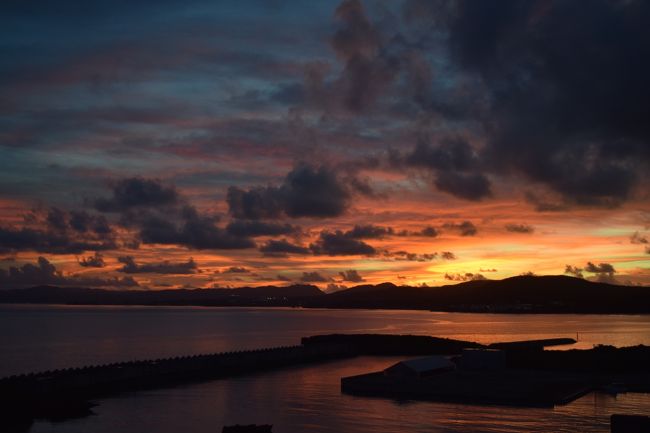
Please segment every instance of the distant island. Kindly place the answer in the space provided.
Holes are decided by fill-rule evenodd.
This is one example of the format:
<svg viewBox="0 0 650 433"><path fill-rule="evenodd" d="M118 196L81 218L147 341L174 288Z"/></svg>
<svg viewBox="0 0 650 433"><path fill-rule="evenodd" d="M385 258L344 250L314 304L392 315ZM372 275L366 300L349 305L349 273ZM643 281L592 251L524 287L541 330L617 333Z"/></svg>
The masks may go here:
<svg viewBox="0 0 650 433"><path fill-rule="evenodd" d="M650 314L650 287L622 286L588 281L583 279L565 276L518 276L501 280L480 280L436 287L421 287L399 286L389 283L374 285L361 285L329 294L312 285L244 287L233 289L180 289L148 291L138 290L114 290L45 286L20 289L0 290L0 303L98 305L204 306L252 306L322 308L409 309L456 312L535 313Z"/></svg>

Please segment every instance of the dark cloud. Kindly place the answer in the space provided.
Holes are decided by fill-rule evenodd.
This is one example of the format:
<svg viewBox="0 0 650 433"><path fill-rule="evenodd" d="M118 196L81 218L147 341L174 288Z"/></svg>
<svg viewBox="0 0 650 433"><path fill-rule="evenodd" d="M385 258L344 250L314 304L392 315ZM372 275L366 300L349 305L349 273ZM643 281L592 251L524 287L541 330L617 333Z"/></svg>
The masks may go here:
<svg viewBox="0 0 650 433"><path fill-rule="evenodd" d="M440 25L449 21L451 15L454 11L456 5L452 2L444 0L405 0L402 4L402 8L401 12L405 21L410 24L417 24L423 21L427 24L432 23L436 25Z"/></svg>
<svg viewBox="0 0 650 433"><path fill-rule="evenodd" d="M281 281L290 282L292 281L291 278L288 277L284 275L278 274L276 277L276 279Z"/></svg>
<svg viewBox="0 0 650 433"><path fill-rule="evenodd" d="M347 289L347 286L334 283L330 283L327 285L326 292L330 293Z"/></svg>
<svg viewBox="0 0 650 433"><path fill-rule="evenodd" d="M298 227L288 224L272 223L253 220L236 220L231 222L226 226L226 230L231 234L236 236L243 237L271 236L286 235L296 233L300 231Z"/></svg>
<svg viewBox="0 0 650 433"><path fill-rule="evenodd" d="M444 277L446 280L462 282L467 281L483 280L487 279L481 274L477 273L463 273L465 274L457 273L445 273Z"/></svg>
<svg viewBox="0 0 650 433"><path fill-rule="evenodd" d="M422 139L408 155L402 155L398 152L393 151L391 159L393 165L399 167L414 167L428 170L433 173L433 182L437 189L466 200L477 201L492 195L490 182L486 175L481 172L481 162L477 154L466 140L458 138L449 138L441 140L437 145L432 145L428 139Z"/></svg>
<svg viewBox="0 0 650 433"><path fill-rule="evenodd" d="M158 207L176 205L180 198L178 193L174 187L163 185L160 180L154 179L147 179L139 177L121 179L112 185L112 198L99 198L94 201L94 206L98 211L105 212L120 212L134 208Z"/></svg>
<svg viewBox="0 0 650 433"><path fill-rule="evenodd" d="M585 270L582 268L578 268L580 267L570 265L566 265L564 273L567 274L572 275L578 278L583 278L584 276L583 271Z"/></svg>
<svg viewBox="0 0 650 433"><path fill-rule="evenodd" d="M513 224L506 224L505 229L509 232L518 233L529 234L534 232L534 227L531 226L526 224L517 224L511 223Z"/></svg>
<svg viewBox="0 0 650 433"><path fill-rule="evenodd" d="M565 269L565 273L580 278L584 278L584 272L595 274L598 282L616 283L614 275L617 272L612 264L606 263L595 264L589 261L584 268L570 265L566 265Z"/></svg>
<svg viewBox="0 0 650 433"><path fill-rule="evenodd" d="M447 223L442 226L446 229L454 230L459 232L461 236L473 236L477 234L477 228L472 222L468 221L464 221L461 223Z"/></svg>
<svg viewBox="0 0 650 433"><path fill-rule="evenodd" d="M614 275L617 271L615 269L612 264L606 263L601 263L597 265L591 262L588 262L584 269L585 272L593 273L596 274L597 280L600 282L615 284L616 282Z"/></svg>
<svg viewBox="0 0 650 433"><path fill-rule="evenodd" d="M377 252L373 247L360 240L362 239L380 239L386 236L392 235L405 236L417 236L434 237L439 234L435 228L428 226L417 232L403 231L395 233L393 229L389 227L370 225L355 225L352 229L345 231L322 231L318 240L310 246L311 251L317 255L321 254L334 255L373 255ZM395 257L402 260L419 261L429 261L433 260L437 257L437 253L429 254L421 254L411 253L404 251L393 252L395 253L384 252L385 255Z"/></svg>
<svg viewBox="0 0 650 433"><path fill-rule="evenodd" d="M637 232L632 233L634 234L630 237L630 242L633 244L646 244L648 243L648 239L637 231Z"/></svg>
<svg viewBox="0 0 650 433"><path fill-rule="evenodd" d="M438 173L434 183L439 190L449 193L459 198L476 201L491 195L490 187L490 183L485 175L478 173L463 173L444 171Z"/></svg>
<svg viewBox="0 0 650 433"><path fill-rule="evenodd" d="M78 261L79 265L83 267L87 267L102 268L106 266L103 256L99 252L95 252L94 256L83 257Z"/></svg>
<svg viewBox="0 0 650 433"><path fill-rule="evenodd" d="M131 249L136 250L140 248L141 243L139 239L132 238L134 239L130 239L123 242L122 246L127 249Z"/></svg>
<svg viewBox="0 0 650 433"><path fill-rule="evenodd" d="M284 199L284 213L291 217L334 217L343 214L349 203L350 193L334 171L325 167L316 168L304 165L295 169L288 174L282 187Z"/></svg>
<svg viewBox="0 0 650 433"><path fill-rule="evenodd" d="M191 258L186 262L180 262L176 263L166 261L158 263L153 263L137 264L132 256L123 256L118 258L118 262L124 265L116 271L130 274L143 273L174 274L192 274L198 272L198 268L196 262Z"/></svg>
<svg viewBox="0 0 650 433"><path fill-rule="evenodd" d="M438 253L423 253L421 254L404 251L389 252L387 251L383 254L388 257L392 257L396 260L401 260L423 262L428 262L434 260L438 257Z"/></svg>
<svg viewBox="0 0 650 433"><path fill-rule="evenodd" d="M134 240L147 244L179 245L192 249L236 249L255 248L255 244L246 233L250 232L258 235L263 232L288 230L288 226L269 224L254 224L247 221L234 221L226 228L217 226L219 216L200 213L195 207L183 203L181 196L174 187L161 185L160 181L136 177L122 180L116 183L113 188L113 197L109 199L98 199L95 203L97 208L107 212L120 212L120 224L127 228L137 231L138 238L129 242L135 247Z"/></svg>
<svg viewBox="0 0 650 433"><path fill-rule="evenodd" d="M55 207L48 209L43 222L46 227L51 231L61 233L68 231L75 232L79 234L93 234L99 237L108 238L114 233L108 221L103 215L99 215L91 214L85 211L65 211ZM29 218L31 224L39 223L39 215L32 213Z"/></svg>
<svg viewBox="0 0 650 433"><path fill-rule="evenodd" d="M591 262L588 262L584 270L587 272L601 274L601 273L608 274L612 274L616 272L616 271L612 265L608 263L601 263L597 265Z"/></svg>
<svg viewBox="0 0 650 433"><path fill-rule="evenodd" d="M279 240L269 240L259 248L260 252L264 253L265 255L278 256L282 256L290 254L296 254L301 255L310 254L310 249L306 247L299 246L291 243L285 239Z"/></svg>
<svg viewBox="0 0 650 433"><path fill-rule="evenodd" d="M27 263L19 267L11 267L8 269L0 269L0 285L4 288L19 288L40 285L75 286L82 287L135 287L139 285L132 277L115 278L104 278L81 275L64 275L44 257L39 257L36 264Z"/></svg>
<svg viewBox="0 0 650 433"><path fill-rule="evenodd" d="M388 49L384 45L379 30L367 19L360 0L345 0L336 8L335 17L341 22L341 26L331 40L331 44L337 55L344 63L344 70L337 84L343 89L344 99L344 106L351 111L359 112L373 105L377 99L396 78L400 68L400 60L398 56L390 54Z"/></svg>
<svg viewBox="0 0 650 433"><path fill-rule="evenodd" d="M442 253L441 251L441 258L443 258L445 260L456 260L457 258L457 256L452 252L447 251L443 251Z"/></svg>
<svg viewBox="0 0 650 433"><path fill-rule="evenodd" d="M420 231L420 235L426 237L434 237L438 236L438 232L435 228L431 226L427 226Z"/></svg>
<svg viewBox="0 0 650 433"><path fill-rule="evenodd" d="M46 222L48 227L54 230L62 231L66 230L68 225L65 212L57 208L51 208L48 212L46 218Z"/></svg>
<svg viewBox="0 0 650 433"><path fill-rule="evenodd" d="M253 219L259 219L276 218L281 216L285 210L283 193L281 188L271 187L257 187L246 190L231 185L228 189L226 198L231 215L236 218Z"/></svg>
<svg viewBox="0 0 650 433"><path fill-rule="evenodd" d="M343 280L341 281L345 281L357 283L365 281L363 277L355 270L345 270L347 271L339 272L339 274Z"/></svg>
<svg viewBox="0 0 650 433"><path fill-rule="evenodd" d="M525 199L529 204L533 205L538 212L559 212L568 210L569 208L565 203L561 203L549 201L529 191L525 195Z"/></svg>
<svg viewBox="0 0 650 433"><path fill-rule="evenodd" d="M413 167L427 168L439 171L452 172L463 172L476 169L480 164L477 154L473 150L468 142L459 138L448 138L441 141L438 145L434 146L427 140L423 139L419 141L411 153L404 158L403 163Z"/></svg>
<svg viewBox="0 0 650 433"><path fill-rule="evenodd" d="M199 214L197 210L192 207L186 206L182 213L181 222L177 223L156 215L150 215L137 222L140 230L140 239L145 243L168 244L175 244L194 249L243 249L255 247L255 243L248 237L237 236L220 227L216 226L214 217Z"/></svg>
<svg viewBox="0 0 650 433"><path fill-rule="evenodd" d="M382 227L369 224L367 225L356 225L350 230L344 233L349 237L353 239L380 239L386 236L394 234L394 230L390 227Z"/></svg>
<svg viewBox="0 0 650 433"><path fill-rule="evenodd" d="M291 217L333 217L342 215L350 204L351 194L350 188L338 177L336 172L326 167L315 168L303 165L295 169L287 175L284 186L286 200L285 205L285 213Z"/></svg>
<svg viewBox="0 0 650 433"><path fill-rule="evenodd" d="M226 274L237 274L250 273L250 270L249 270L243 267L233 266L221 271L221 273Z"/></svg>
<svg viewBox="0 0 650 433"><path fill-rule="evenodd" d="M498 270L494 268L487 268L485 269L481 268L480 270L479 268L479 272L497 272Z"/></svg>
<svg viewBox="0 0 650 433"><path fill-rule="evenodd" d="M92 232L109 235L112 231L107 219L101 215L93 215L83 211L71 211L69 214L69 218L68 223L71 229L81 233Z"/></svg>
<svg viewBox="0 0 650 433"><path fill-rule="evenodd" d="M335 231L327 231L325 230L321 232L318 240L310 245L312 252L317 255L328 255L332 256L345 255L364 255L368 256L376 254L376 249L362 241L353 238L348 235L349 232Z"/></svg>
<svg viewBox="0 0 650 433"><path fill-rule="evenodd" d="M0 227L0 252L21 251L32 251L55 254L80 254L86 251L96 251L111 250L117 248L117 245L113 239L93 236L88 237L76 236L65 231L56 231L35 229L27 227L17 229L10 227Z"/></svg>
<svg viewBox="0 0 650 433"><path fill-rule="evenodd" d="M416 231L402 230L396 233L397 236L411 236L432 237L436 237L439 235L439 231L435 227L431 226L427 226L420 230L421 231Z"/></svg>
<svg viewBox="0 0 650 433"><path fill-rule="evenodd" d="M650 96L647 78L650 74L650 59L644 55L650 48L650 6L644 2L595 0L586 7L581 2L561 1L547 3L511 0L493 3L467 0L453 3L456 7L449 16L448 25L452 58L467 74L476 74L484 84L484 98L492 103L482 116L488 140L481 157L493 172L516 173L553 190L568 204L612 207L629 198L647 170L650 154L650 127L647 121L647 102Z"/></svg>
<svg viewBox="0 0 650 433"><path fill-rule="evenodd" d="M300 279L301 282L309 283L320 282L326 282L331 280L327 278L318 273L319 272L313 271L315 272L303 272L303 273Z"/></svg>
<svg viewBox="0 0 650 433"><path fill-rule="evenodd" d="M247 219L260 219L275 218L285 215L293 218L302 217L312 217L323 218L340 216L345 212L350 204L353 192L358 189L356 183L342 177L333 170L324 166L318 168L307 165L300 165L292 170L286 177L282 185L278 187L269 186L265 187L257 187L246 190L233 186L228 189L227 201L231 215L236 218Z"/></svg>

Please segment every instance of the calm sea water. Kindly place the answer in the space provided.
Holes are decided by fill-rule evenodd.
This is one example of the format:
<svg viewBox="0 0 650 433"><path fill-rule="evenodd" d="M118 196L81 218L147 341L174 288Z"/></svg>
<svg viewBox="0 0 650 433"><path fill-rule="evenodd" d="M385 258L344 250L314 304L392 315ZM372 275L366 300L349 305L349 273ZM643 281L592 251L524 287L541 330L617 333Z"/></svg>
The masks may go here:
<svg viewBox="0 0 650 433"><path fill-rule="evenodd" d="M595 344L629 345L650 343L650 316L542 315L505 315L440 313L417 311L262 309L245 308L2 306L0 310L0 376L29 371L120 361L273 346L298 344L300 337L322 333L343 332L402 333L434 335L483 342L508 341L523 339L579 336L578 347L590 347ZM359 358L325 364L181 387L129 394L99 401L95 416L60 423L36 422L31 432L216 432L225 424L246 423L272 423L276 433L312 431L323 432L608 432L611 413L650 413L650 394L621 394L616 398L600 394L590 394L568 405L549 409L530 409L397 401L341 395L340 377L383 369L399 358Z"/></svg>

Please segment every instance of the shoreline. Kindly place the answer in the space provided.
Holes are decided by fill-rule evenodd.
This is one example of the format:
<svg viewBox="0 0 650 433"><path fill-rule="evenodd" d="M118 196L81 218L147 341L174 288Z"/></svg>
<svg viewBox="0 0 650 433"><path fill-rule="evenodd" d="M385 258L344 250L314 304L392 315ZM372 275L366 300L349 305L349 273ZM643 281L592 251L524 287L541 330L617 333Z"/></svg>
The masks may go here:
<svg viewBox="0 0 650 433"><path fill-rule="evenodd" d="M236 305L188 303L79 303L75 302L65 303L33 302L0 302L0 306L14 306L79 307L108 307L159 308L163 309L167 308L214 309L228 310L261 309L289 311L299 310L306 311L347 311L351 310L370 311L403 311L407 312L418 311L434 313L480 314L503 315L564 315L627 316L650 316L650 311L644 312L610 311L556 310L551 309L547 310L496 309L486 309L482 310L472 309L435 309L414 307L410 308L399 306L394 307L386 306L373 307L365 306L334 306L330 307L326 306L290 305L238 304Z"/></svg>

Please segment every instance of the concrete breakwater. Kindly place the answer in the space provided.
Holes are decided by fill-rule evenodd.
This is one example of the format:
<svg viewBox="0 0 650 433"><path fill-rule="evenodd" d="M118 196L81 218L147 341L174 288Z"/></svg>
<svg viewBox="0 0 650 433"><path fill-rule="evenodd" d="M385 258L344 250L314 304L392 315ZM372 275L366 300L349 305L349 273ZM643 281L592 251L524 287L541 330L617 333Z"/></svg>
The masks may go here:
<svg viewBox="0 0 650 433"><path fill-rule="evenodd" d="M164 377L179 379L206 378L274 368L306 362L344 356L346 351L339 348L328 350L323 347L288 346L245 351L239 351L211 354L204 354L160 359L132 361L47 371L11 376L0 380L0 393L10 389L20 395L49 393L53 391L91 388L95 389L127 382L132 386L135 381L143 384L153 379L158 380Z"/></svg>
<svg viewBox="0 0 650 433"><path fill-rule="evenodd" d="M355 352L342 345L305 345L179 357L172 358L124 362L103 365L48 371L8 377L0 380L0 416L4 425L0 427L13 427L8 431L21 431L38 418L56 420L88 415L92 406L91 400L112 394L150 388L166 387L187 383L253 373L303 364L354 356Z"/></svg>
<svg viewBox="0 0 650 433"><path fill-rule="evenodd" d="M340 335L334 334L303 338L300 345L167 358L148 360L141 360L63 369L10 376L0 379L0 400L10 393L14 396L49 394L63 390L77 390L113 388L123 383L132 388L139 384L145 385L162 379L179 380L206 379L259 371L293 365L361 355L402 355L423 353L427 354L440 353L459 353L462 348L482 346L476 343L424 336L398 335Z"/></svg>
<svg viewBox="0 0 650 433"><path fill-rule="evenodd" d="M264 349L124 362L103 365L48 371L8 377L0 380L0 417L6 422L13 420L20 425L29 424L36 418L62 419L90 414L91 400L112 394L150 388L158 388L198 381L216 379L245 374L252 374L269 370L356 356L458 354L465 348L485 347L477 343L425 336L355 334L351 335L323 335L303 338L300 345ZM535 342L540 349L545 341Z"/></svg>

